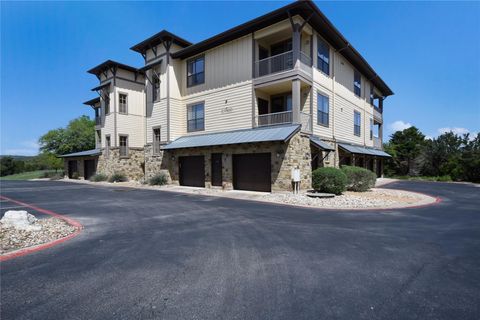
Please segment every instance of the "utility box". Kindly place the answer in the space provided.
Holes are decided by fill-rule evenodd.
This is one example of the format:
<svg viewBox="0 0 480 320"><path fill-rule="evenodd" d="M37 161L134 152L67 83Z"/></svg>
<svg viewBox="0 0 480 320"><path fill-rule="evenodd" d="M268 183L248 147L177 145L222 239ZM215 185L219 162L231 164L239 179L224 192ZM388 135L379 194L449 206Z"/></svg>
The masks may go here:
<svg viewBox="0 0 480 320"><path fill-rule="evenodd" d="M293 168L291 172L292 180L294 182L300 182L301 179L300 178L301 174L300 176L300 169L298 168Z"/></svg>

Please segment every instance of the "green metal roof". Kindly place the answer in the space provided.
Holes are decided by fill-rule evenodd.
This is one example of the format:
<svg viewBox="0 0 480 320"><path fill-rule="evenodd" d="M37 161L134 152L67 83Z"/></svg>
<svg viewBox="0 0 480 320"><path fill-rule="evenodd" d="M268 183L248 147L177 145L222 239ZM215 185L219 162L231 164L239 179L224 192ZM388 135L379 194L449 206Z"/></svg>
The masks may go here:
<svg viewBox="0 0 480 320"><path fill-rule="evenodd" d="M93 156L102 154L100 149L93 149L91 150L90 150L78 152L67 154L57 156L60 158L76 157L87 156Z"/></svg>
<svg viewBox="0 0 480 320"><path fill-rule="evenodd" d="M375 156L382 157L391 157L389 154L381 150L359 146L348 144L342 143L338 143L339 147L340 147L344 150L350 153L357 154L362 154Z"/></svg>
<svg viewBox="0 0 480 320"><path fill-rule="evenodd" d="M331 146L327 143L321 140L319 137L315 136L311 135L313 136L310 136L310 141L319 148L323 150L330 151L335 151L335 148Z"/></svg>

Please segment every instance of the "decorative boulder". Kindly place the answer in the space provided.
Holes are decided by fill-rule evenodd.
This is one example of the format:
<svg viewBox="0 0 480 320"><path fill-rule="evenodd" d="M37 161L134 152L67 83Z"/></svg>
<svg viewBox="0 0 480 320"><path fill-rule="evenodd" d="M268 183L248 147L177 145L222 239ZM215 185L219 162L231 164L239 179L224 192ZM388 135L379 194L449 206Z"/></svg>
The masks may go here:
<svg viewBox="0 0 480 320"><path fill-rule="evenodd" d="M38 220L34 215L30 214L26 211L22 210L8 210L4 215L0 221L3 225L12 227L19 230L38 231L42 229L41 225L37 225L36 223Z"/></svg>

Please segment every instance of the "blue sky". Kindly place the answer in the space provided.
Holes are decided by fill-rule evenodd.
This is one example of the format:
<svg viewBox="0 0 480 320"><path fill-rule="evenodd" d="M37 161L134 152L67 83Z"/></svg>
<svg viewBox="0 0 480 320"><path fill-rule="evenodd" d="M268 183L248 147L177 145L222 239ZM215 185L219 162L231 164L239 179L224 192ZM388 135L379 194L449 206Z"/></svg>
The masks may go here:
<svg viewBox="0 0 480 320"><path fill-rule="evenodd" d="M141 67L143 58L128 48L162 29L167 29L192 42L197 42L279 7L289 2L43 2L1 2L1 7L1 137L0 154L36 154L38 137L50 129L65 126L69 120L84 114L92 116L92 110L81 103L96 96L89 90L97 84L97 79L85 71L108 58ZM480 2L316 2L323 12L367 60L394 91L395 95L385 101L384 121L386 137L395 129L401 129L409 125L417 125L427 136L435 136L447 128L453 128L458 132L480 132Z"/></svg>

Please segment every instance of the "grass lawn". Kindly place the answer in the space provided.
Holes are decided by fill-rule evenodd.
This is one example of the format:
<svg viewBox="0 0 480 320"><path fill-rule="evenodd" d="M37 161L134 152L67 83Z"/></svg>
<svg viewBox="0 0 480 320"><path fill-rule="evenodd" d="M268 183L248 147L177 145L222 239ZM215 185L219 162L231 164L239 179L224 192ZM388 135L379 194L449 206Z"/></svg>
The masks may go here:
<svg viewBox="0 0 480 320"><path fill-rule="evenodd" d="M0 180L26 180L39 178L43 178L46 171L47 172L56 172L53 170L36 170L38 171L25 172L6 176L0 177Z"/></svg>

